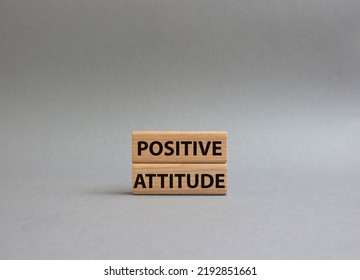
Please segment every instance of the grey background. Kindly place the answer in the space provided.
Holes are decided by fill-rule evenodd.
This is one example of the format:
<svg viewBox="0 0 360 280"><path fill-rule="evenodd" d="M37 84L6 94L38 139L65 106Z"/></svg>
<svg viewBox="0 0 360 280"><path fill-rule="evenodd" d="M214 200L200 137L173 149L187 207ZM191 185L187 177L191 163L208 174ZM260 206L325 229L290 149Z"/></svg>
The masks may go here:
<svg viewBox="0 0 360 280"><path fill-rule="evenodd" d="M0 0L0 259L320 259L360 259L360 149L360 1L282 1L278 0L256 1L134 1L36 0L30 1ZM229 192L227 196L131 196L131 130L227 130L229 135Z"/></svg>

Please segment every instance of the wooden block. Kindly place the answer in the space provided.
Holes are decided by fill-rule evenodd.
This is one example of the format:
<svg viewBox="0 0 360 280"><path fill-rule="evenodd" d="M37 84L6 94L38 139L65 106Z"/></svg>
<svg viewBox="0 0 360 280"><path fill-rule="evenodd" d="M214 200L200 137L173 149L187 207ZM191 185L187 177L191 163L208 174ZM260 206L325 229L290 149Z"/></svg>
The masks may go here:
<svg viewBox="0 0 360 280"><path fill-rule="evenodd" d="M227 164L132 164L132 178L133 194L203 194L224 195L227 191Z"/></svg>
<svg viewBox="0 0 360 280"><path fill-rule="evenodd" d="M150 131L134 131L132 135L132 159L133 163L226 163L227 159L227 132L223 132L191 131L187 132L179 131L154 132Z"/></svg>

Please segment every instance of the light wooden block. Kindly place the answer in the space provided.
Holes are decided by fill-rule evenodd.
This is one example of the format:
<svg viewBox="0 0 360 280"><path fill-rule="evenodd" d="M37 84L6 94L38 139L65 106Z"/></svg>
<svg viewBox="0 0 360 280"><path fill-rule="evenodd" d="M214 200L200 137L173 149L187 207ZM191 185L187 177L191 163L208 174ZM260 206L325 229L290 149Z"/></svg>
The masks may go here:
<svg viewBox="0 0 360 280"><path fill-rule="evenodd" d="M221 131L167 131L163 132L159 131L134 131L132 135L132 162L135 163L227 163L227 132Z"/></svg>
<svg viewBox="0 0 360 280"><path fill-rule="evenodd" d="M141 164L132 164L132 178L133 194L204 194L223 195L227 193L227 164Z"/></svg>

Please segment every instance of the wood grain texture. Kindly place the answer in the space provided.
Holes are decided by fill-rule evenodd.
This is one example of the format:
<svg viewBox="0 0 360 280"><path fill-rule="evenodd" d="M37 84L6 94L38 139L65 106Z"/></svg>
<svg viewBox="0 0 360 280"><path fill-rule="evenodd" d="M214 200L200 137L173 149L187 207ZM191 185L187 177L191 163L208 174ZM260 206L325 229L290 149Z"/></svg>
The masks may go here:
<svg viewBox="0 0 360 280"><path fill-rule="evenodd" d="M227 192L227 164L132 164L132 178L133 194L202 194L225 195Z"/></svg>
<svg viewBox="0 0 360 280"><path fill-rule="evenodd" d="M134 131L132 135L132 162L135 163L226 163L227 159L227 132L221 131L138 131Z"/></svg>

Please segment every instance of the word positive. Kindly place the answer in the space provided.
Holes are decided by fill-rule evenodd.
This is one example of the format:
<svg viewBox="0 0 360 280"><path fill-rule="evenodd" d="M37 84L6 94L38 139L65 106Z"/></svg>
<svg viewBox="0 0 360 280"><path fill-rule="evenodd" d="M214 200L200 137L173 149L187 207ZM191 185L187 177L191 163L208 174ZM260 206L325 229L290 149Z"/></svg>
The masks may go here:
<svg viewBox="0 0 360 280"><path fill-rule="evenodd" d="M158 156L162 154L166 156L178 155L184 155L186 156L190 154L194 156L201 155L205 156L209 154L213 156L222 156L221 147L221 141L208 141L205 143L202 141L166 141L164 144L159 141L154 141L149 144L148 142L144 141L139 141L137 150L138 152L138 156L141 156L143 151L149 150L150 154L154 156Z"/></svg>

